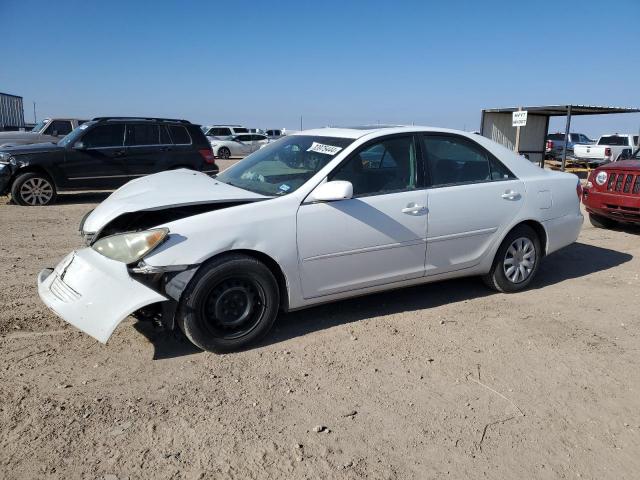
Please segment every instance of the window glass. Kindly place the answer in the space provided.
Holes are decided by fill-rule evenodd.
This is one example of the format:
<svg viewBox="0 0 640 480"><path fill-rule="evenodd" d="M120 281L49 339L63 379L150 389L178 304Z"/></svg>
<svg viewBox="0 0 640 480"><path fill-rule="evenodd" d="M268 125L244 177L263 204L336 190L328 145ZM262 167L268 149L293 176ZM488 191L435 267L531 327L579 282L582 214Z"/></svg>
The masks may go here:
<svg viewBox="0 0 640 480"><path fill-rule="evenodd" d="M83 136L81 140L86 148L113 147L122 146L124 141L124 124L114 124L110 125L100 125L90 130Z"/></svg>
<svg viewBox="0 0 640 480"><path fill-rule="evenodd" d="M557 133L555 134L551 134L546 137L550 140L559 141L564 141L564 134Z"/></svg>
<svg viewBox="0 0 640 480"><path fill-rule="evenodd" d="M160 144L165 145L170 144L172 143L167 130L166 126L160 126Z"/></svg>
<svg viewBox="0 0 640 480"><path fill-rule="evenodd" d="M634 138L633 139L634 145L638 145L639 137L640 136L636 135L632 137Z"/></svg>
<svg viewBox="0 0 640 480"><path fill-rule="evenodd" d="M228 128L221 128L217 127L219 128L213 128L209 131L208 135L211 136L229 136L232 134L230 129Z"/></svg>
<svg viewBox="0 0 640 480"><path fill-rule="evenodd" d="M460 138L448 136L433 136L429 135L424 137L425 147L429 165L432 185L436 186L483 182L494 180L516 178L504 165L481 148L470 141Z"/></svg>
<svg viewBox="0 0 640 480"><path fill-rule="evenodd" d="M416 188L418 171L416 150L413 136L387 139L369 146L351 156L347 162L341 166L331 175L330 180L344 180L352 183L354 196L376 195L396 191L411 190Z"/></svg>
<svg viewBox="0 0 640 480"><path fill-rule="evenodd" d="M248 142L252 141L252 135L248 135L237 135L236 138L242 142Z"/></svg>
<svg viewBox="0 0 640 480"><path fill-rule="evenodd" d="M126 144L130 146L138 146L157 145L160 143L159 138L159 126L150 124L135 124L133 125L128 125L127 132Z"/></svg>
<svg viewBox="0 0 640 480"><path fill-rule="evenodd" d="M191 144L191 138L186 128L182 126L172 125L168 127L172 139L174 144Z"/></svg>
<svg viewBox="0 0 640 480"><path fill-rule="evenodd" d="M263 141L267 139L264 135L252 135L252 140L255 141Z"/></svg>
<svg viewBox="0 0 640 480"><path fill-rule="evenodd" d="M264 195L275 196L285 195L293 192L306 182L345 148L352 143L354 139L317 136L294 135L266 145L245 159L237 163L217 176L217 180L241 188Z"/></svg>
<svg viewBox="0 0 640 480"><path fill-rule="evenodd" d="M56 132L58 136L62 136L66 135L72 131L72 125L70 121L66 121L56 120L51 123L44 133L44 134L48 135L52 135Z"/></svg>
<svg viewBox="0 0 640 480"><path fill-rule="evenodd" d="M247 128L239 127L234 127L234 130L236 134L243 133L248 133L248 129Z"/></svg>
<svg viewBox="0 0 640 480"><path fill-rule="evenodd" d="M598 142L598 145L619 146L625 146L629 144L627 136L625 137L614 135L608 136L602 136Z"/></svg>

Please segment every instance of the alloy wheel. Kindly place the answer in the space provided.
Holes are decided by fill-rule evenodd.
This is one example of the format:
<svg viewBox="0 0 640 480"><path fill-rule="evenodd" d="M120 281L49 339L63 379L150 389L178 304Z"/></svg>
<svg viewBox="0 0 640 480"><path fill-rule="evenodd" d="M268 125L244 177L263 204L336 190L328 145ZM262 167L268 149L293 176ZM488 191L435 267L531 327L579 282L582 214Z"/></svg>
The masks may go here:
<svg viewBox="0 0 640 480"><path fill-rule="evenodd" d="M22 200L29 205L44 205L50 202L54 193L53 187L49 181L40 177L35 177L24 182L20 187L19 192Z"/></svg>

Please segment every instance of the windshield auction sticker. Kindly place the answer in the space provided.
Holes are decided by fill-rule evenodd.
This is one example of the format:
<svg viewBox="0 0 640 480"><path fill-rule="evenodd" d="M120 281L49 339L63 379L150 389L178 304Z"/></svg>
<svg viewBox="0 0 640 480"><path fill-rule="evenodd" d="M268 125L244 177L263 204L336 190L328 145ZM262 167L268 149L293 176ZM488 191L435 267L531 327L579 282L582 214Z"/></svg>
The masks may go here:
<svg viewBox="0 0 640 480"><path fill-rule="evenodd" d="M315 152L330 155L334 155L341 151L343 147L340 147L313 142L311 146L306 150L310 152Z"/></svg>

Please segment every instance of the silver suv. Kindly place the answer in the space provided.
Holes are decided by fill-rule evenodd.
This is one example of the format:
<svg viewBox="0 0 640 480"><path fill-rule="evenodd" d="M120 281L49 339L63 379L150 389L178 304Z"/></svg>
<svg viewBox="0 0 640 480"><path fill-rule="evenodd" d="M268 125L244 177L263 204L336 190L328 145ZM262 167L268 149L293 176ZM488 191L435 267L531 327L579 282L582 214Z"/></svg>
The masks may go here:
<svg viewBox="0 0 640 480"><path fill-rule="evenodd" d="M209 126L202 126L201 128L204 133L207 137L215 137L216 139L225 140L231 139L234 135L249 133L249 129L238 125L211 125Z"/></svg>
<svg viewBox="0 0 640 480"><path fill-rule="evenodd" d="M0 132L0 147L4 147L51 142L55 143L87 120L83 120L68 118L46 118L36 124L31 131L24 132L18 131Z"/></svg>

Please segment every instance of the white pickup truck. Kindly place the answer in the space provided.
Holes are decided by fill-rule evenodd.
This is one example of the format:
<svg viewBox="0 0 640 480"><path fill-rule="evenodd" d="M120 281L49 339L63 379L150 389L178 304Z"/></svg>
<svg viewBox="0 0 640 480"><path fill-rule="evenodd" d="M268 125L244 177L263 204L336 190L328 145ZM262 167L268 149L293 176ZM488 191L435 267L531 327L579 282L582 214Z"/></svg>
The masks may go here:
<svg viewBox="0 0 640 480"><path fill-rule="evenodd" d="M613 134L601 136L595 145L574 145L574 157L579 161L583 161L588 163L599 164L631 158L633 154L638 148L638 142L639 136L630 134Z"/></svg>

